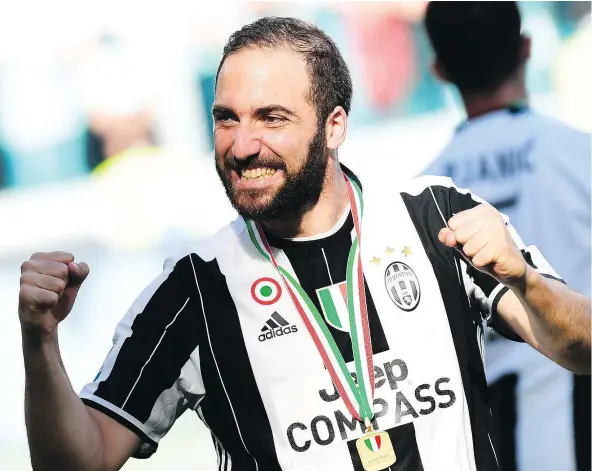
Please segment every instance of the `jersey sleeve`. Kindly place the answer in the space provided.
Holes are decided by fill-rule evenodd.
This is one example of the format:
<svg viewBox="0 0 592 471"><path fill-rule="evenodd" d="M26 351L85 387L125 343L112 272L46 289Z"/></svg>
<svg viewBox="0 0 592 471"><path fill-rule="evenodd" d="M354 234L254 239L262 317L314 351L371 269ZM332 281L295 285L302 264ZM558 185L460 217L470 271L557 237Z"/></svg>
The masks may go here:
<svg viewBox="0 0 592 471"><path fill-rule="evenodd" d="M518 341L523 341L505 322L498 314L497 307L500 300L509 289L504 285L491 276L475 268L467 262L459 255L462 276L466 291L469 296L477 305L487 325L501 335L511 340ZM564 282L542 255L536 246L526 246L506 215L502 214L503 219L510 234L528 264L543 276ZM468 191L451 186L450 191L450 208L453 214L470 209L486 202Z"/></svg>
<svg viewBox="0 0 592 471"><path fill-rule="evenodd" d="M83 388L80 397L87 406L97 409L119 422L140 436L143 443L133 456L137 458L147 458L156 451L159 441L173 425L177 418L188 408L195 409L205 394L200 371L198 341L200 300L196 290L190 255L178 260L167 258L163 271L138 297L116 328L112 347L94 380Z"/></svg>

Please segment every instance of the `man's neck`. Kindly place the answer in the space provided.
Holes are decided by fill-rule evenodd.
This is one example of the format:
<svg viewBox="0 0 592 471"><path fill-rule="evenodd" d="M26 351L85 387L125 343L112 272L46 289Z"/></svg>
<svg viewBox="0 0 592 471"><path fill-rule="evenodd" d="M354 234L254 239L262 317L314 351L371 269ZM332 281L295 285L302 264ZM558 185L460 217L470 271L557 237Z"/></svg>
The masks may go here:
<svg viewBox="0 0 592 471"><path fill-rule="evenodd" d="M507 108L518 103L526 103L528 98L526 90L523 81L514 79L503 84L494 92L487 94L461 94L469 120L476 117L501 109Z"/></svg>
<svg viewBox="0 0 592 471"><path fill-rule="evenodd" d="M277 219L263 222L264 227L277 237L288 238L311 237L329 231L335 226L344 212L349 202L347 189L339 163L335 160L330 159L325 176L325 182L319 199L315 205L305 210L304 213L292 219L282 220Z"/></svg>

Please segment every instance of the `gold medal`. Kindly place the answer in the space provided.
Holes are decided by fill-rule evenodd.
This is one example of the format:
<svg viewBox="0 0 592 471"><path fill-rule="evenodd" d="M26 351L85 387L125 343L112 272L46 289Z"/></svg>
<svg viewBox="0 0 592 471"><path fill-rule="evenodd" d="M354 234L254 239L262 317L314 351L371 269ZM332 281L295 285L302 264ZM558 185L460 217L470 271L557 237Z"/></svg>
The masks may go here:
<svg viewBox="0 0 592 471"><path fill-rule="evenodd" d="M396 455L388 433L381 431L373 431L369 421L367 421L367 432L360 438L356 442L356 446L360 457L361 463L365 471L381 471L386 469L393 465L396 461Z"/></svg>

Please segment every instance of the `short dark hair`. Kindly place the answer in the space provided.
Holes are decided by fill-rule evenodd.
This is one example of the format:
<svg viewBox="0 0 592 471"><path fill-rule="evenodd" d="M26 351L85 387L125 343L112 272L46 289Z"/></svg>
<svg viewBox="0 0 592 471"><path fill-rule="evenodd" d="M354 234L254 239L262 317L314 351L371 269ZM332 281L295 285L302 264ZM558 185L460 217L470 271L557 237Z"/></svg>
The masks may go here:
<svg viewBox="0 0 592 471"><path fill-rule="evenodd" d="M492 92L517 71L521 61L520 52L522 39L521 34L521 18L516 2L465 1L430 1L425 16L425 26L437 60L443 68L449 80L459 88L461 92L472 93Z"/></svg>
<svg viewBox="0 0 592 471"><path fill-rule="evenodd" d="M221 68L227 57L245 48L289 48L302 55L307 65L307 70L310 81L310 89L307 99L316 110L318 120L323 122L337 106L341 106L348 115L351 107L352 93L352 83L349 70L338 48L332 39L315 26L295 18L283 17L265 17L243 27L231 35L223 51L223 55L216 76L216 83Z"/></svg>

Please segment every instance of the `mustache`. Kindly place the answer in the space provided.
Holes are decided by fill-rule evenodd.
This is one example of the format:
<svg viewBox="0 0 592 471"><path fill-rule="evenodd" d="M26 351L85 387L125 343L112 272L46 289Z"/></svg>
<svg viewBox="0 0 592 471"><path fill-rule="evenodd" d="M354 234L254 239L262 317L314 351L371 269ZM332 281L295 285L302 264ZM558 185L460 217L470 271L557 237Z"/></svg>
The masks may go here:
<svg viewBox="0 0 592 471"><path fill-rule="evenodd" d="M240 173L243 170L248 170L262 167L266 167L277 170L285 170L286 166L284 161L278 158L274 158L269 156L258 155L245 159L238 159L233 155L227 155L224 159L223 165L225 170L229 171L234 170Z"/></svg>

